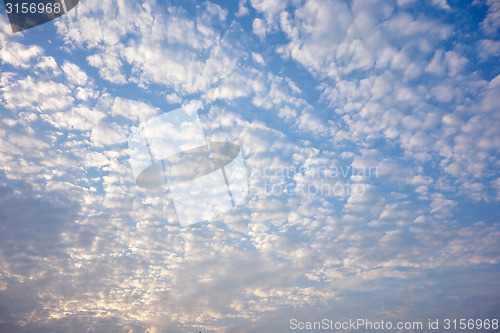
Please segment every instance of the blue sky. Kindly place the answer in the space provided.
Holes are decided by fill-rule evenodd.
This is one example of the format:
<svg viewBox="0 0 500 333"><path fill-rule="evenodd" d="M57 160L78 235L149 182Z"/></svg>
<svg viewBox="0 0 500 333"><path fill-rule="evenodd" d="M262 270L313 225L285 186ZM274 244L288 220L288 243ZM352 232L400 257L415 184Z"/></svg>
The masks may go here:
<svg viewBox="0 0 500 333"><path fill-rule="evenodd" d="M220 332L291 331L290 320L307 321L365 319L376 321L423 321L450 318L500 318L500 270L500 112L500 3L493 1L408 0L386 1L339 1L260 0L199 2L181 1L83 0L64 17L13 35L3 8L0 17L0 322L1 332ZM248 196L242 204L212 220L181 228L169 190L149 191L136 186L126 140L132 129L151 118L180 107L198 112L207 140L237 142L244 156L248 181Z"/></svg>

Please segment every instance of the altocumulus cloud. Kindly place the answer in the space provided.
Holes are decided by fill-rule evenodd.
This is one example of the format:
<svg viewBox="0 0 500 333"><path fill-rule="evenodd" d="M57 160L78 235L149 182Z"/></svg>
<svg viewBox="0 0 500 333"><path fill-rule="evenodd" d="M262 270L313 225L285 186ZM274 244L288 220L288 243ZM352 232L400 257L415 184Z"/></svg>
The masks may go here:
<svg viewBox="0 0 500 333"><path fill-rule="evenodd" d="M289 330L289 319L320 320L325 317L341 321L359 317L397 321L447 317L485 318L497 315L500 230L498 203L500 198L499 79L498 4L491 0L460 4L443 1L270 1L210 2L84 0L62 18L18 34L12 34L5 15L0 16L0 160L0 330L12 332L122 331L139 332L191 331L238 332ZM249 194L244 204L210 221L180 229L170 194L137 188L128 159L127 135L140 123L181 106L198 112L208 141L233 141L241 146L248 172Z"/></svg>

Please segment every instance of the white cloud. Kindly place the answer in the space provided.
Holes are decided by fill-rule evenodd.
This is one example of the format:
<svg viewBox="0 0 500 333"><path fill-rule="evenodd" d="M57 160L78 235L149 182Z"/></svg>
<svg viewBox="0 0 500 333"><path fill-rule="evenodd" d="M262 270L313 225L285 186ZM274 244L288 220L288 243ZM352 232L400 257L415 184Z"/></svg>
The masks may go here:
<svg viewBox="0 0 500 333"><path fill-rule="evenodd" d="M82 86L83 85L87 82L88 78L87 74L83 71L75 64L66 61L61 67L63 71L67 76L68 80L73 84Z"/></svg>
<svg viewBox="0 0 500 333"><path fill-rule="evenodd" d="M305 131L317 134L318 135L323 135L328 134L328 128L323 122L321 119L315 116L311 113L305 113L303 114L297 118L297 124L299 128Z"/></svg>
<svg viewBox="0 0 500 333"><path fill-rule="evenodd" d="M116 97L114 100L110 111L113 116L120 116L124 117L129 120L135 122L142 122L150 119L159 113L159 109L152 106L146 103L124 98L120 97Z"/></svg>
<svg viewBox="0 0 500 333"><path fill-rule="evenodd" d="M4 31L0 31L0 62L9 64L15 67L29 68L34 58L39 56L43 53L43 49L37 45L31 45L27 46L14 40L18 38L12 38L8 36L11 32ZM8 25L2 17L0 25L6 28Z"/></svg>
<svg viewBox="0 0 500 333"><path fill-rule="evenodd" d="M448 10L450 9L450 7L446 0L433 0L432 3L432 4L437 6L443 9Z"/></svg>
<svg viewBox="0 0 500 333"><path fill-rule="evenodd" d="M239 73L233 73L225 78L223 82L217 86L207 92L207 98L209 102L219 99L231 100L249 95L252 89L249 85L249 81L247 77Z"/></svg>
<svg viewBox="0 0 500 333"><path fill-rule="evenodd" d="M489 82L488 86L483 89L481 99L478 106L474 106L475 111L478 108L483 111L471 117L466 122L456 117L449 116L443 119L451 133L459 132L455 135L452 143L443 155L447 156L443 163L445 172L460 178L466 183L472 184L477 182L473 179L481 179L482 177L494 174L490 166L495 164L496 159L490 153L498 148L497 131L493 129L498 126L500 120L496 116L496 108L498 97L498 89L500 80L496 77ZM462 189L465 193L470 193L475 199L479 195L477 186L471 186L463 184Z"/></svg>
<svg viewBox="0 0 500 333"><path fill-rule="evenodd" d="M265 23L262 19L258 18L255 18L253 21L252 25L253 31L255 34L261 38L265 38L267 31Z"/></svg>
<svg viewBox="0 0 500 333"><path fill-rule="evenodd" d="M91 134L91 138L92 142L95 146L100 147L108 145L115 145L120 144L126 142L127 136L127 129L121 126L116 123L108 122L99 122L92 130Z"/></svg>
<svg viewBox="0 0 500 333"><path fill-rule="evenodd" d="M296 9L294 15L296 21L292 21L289 14L283 13L281 16L281 27L290 39L290 43L284 46L278 48L278 52L287 57L290 57L316 73L321 73L331 60L335 52L337 44L341 42L346 33L351 20L351 16L345 5L336 1L319 2L317 1L311 1L306 3L303 7ZM329 18L333 15L338 19L333 21Z"/></svg>
<svg viewBox="0 0 500 333"><path fill-rule="evenodd" d="M434 55L432 59L426 68L426 71L435 74L439 75L443 73L444 71L444 66L442 66L443 52L442 50L437 50Z"/></svg>
<svg viewBox="0 0 500 333"><path fill-rule="evenodd" d="M481 27L487 34L494 35L500 27L500 5L497 1L493 0L487 0L486 5L487 3L488 9L487 15L481 23Z"/></svg>
<svg viewBox="0 0 500 333"><path fill-rule="evenodd" d="M68 87L60 83L52 81L37 81L30 76L27 76L26 78L11 82L6 86L2 86L3 95L8 109L24 109L48 111L65 109L70 106L74 100Z"/></svg>
<svg viewBox="0 0 500 333"><path fill-rule="evenodd" d="M447 39L452 34L452 27L448 25L425 19L414 19L409 13L401 13L388 20L387 22L384 22L383 26L388 28L391 32L396 32L403 37L418 36L422 34L433 32L434 33L433 37L439 40Z"/></svg>
<svg viewBox="0 0 500 333"><path fill-rule="evenodd" d="M437 100L441 102L448 102L452 101L455 95L453 90L450 86L444 85L440 85L432 89L434 95Z"/></svg>
<svg viewBox="0 0 500 333"><path fill-rule="evenodd" d="M86 131L92 130L106 115L104 113L97 110L92 110L84 106L76 106L68 110L61 112L56 112L49 114L45 114L41 115L41 118L50 123L56 128Z"/></svg>
<svg viewBox="0 0 500 333"><path fill-rule="evenodd" d="M491 183L492 188L496 191L494 199L497 201L500 200L500 178L499 178L492 180Z"/></svg>
<svg viewBox="0 0 500 333"><path fill-rule="evenodd" d="M265 62L261 54L254 52L252 52L252 57L254 60L256 62L261 65L265 65Z"/></svg>
<svg viewBox="0 0 500 333"><path fill-rule="evenodd" d="M264 14L265 19L267 23L272 26L276 23L276 21L279 16L280 12L284 9L287 4L288 0L250 0L250 5L258 11Z"/></svg>
<svg viewBox="0 0 500 333"><path fill-rule="evenodd" d="M446 52L444 61L448 69L450 77L451 76L455 76L462 71L467 62L467 60L465 57L461 56L454 51L449 51L447 52Z"/></svg>
<svg viewBox="0 0 500 333"><path fill-rule="evenodd" d="M182 98L175 93L171 93L166 95L166 100L171 104L175 104L180 103L182 102Z"/></svg>
<svg viewBox="0 0 500 333"><path fill-rule="evenodd" d="M53 56L44 56L38 61L40 62L36 65L35 66L36 68L40 68L44 70L48 70L55 71L57 70L58 66Z"/></svg>
<svg viewBox="0 0 500 333"><path fill-rule="evenodd" d="M120 68L122 63L112 52L108 52L108 56L103 57L97 54L92 55L87 58L90 65L94 67L99 68L99 72L102 78L106 79L113 83L125 83L126 81L125 77Z"/></svg>
<svg viewBox="0 0 500 333"><path fill-rule="evenodd" d="M397 0L397 5L400 7L402 7L406 5L411 4L415 2L415 0Z"/></svg>
<svg viewBox="0 0 500 333"><path fill-rule="evenodd" d="M486 59L489 57L496 57L500 56L500 41L498 41L487 39L483 39L478 42L476 48L479 55L481 59Z"/></svg>
<svg viewBox="0 0 500 333"><path fill-rule="evenodd" d="M430 206L430 212L434 214L439 218L445 218L451 216L452 213L451 210L456 204L457 203L452 200L447 199L441 194L437 193L432 195L432 200Z"/></svg>

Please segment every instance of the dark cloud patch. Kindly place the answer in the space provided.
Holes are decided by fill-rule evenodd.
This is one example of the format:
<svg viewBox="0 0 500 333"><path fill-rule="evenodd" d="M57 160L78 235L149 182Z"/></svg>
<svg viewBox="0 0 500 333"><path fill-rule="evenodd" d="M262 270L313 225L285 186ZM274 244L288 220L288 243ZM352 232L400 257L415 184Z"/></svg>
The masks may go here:
<svg viewBox="0 0 500 333"><path fill-rule="evenodd" d="M42 323L28 323L21 328L14 325L4 324L0 323L0 332L12 332L35 333L64 333L71 332L75 333L94 332L143 332L145 329L143 325L139 323L137 324L123 323L117 318L111 316L103 319L98 313L94 314L90 314L87 316L77 316L79 317L70 316L60 319L52 319Z"/></svg>
<svg viewBox="0 0 500 333"><path fill-rule="evenodd" d="M70 229L77 216L78 206L58 193L48 193L43 196L37 194L31 186L21 181L17 181L12 186L5 183L0 184L0 332L7 332L30 331L22 328L25 324L29 315L43 310L42 302L45 294L53 292L48 287L58 274L57 264L67 259L61 235L66 229ZM86 244L88 236L83 233L81 242Z"/></svg>
<svg viewBox="0 0 500 333"><path fill-rule="evenodd" d="M61 252L58 246L61 242L60 234L64 227L75 220L77 207L74 203L66 201L56 193L51 193L42 197L32 192L29 186L16 184L16 189L4 184L0 184L0 244L0 248L6 257L15 257L22 255L44 257Z"/></svg>

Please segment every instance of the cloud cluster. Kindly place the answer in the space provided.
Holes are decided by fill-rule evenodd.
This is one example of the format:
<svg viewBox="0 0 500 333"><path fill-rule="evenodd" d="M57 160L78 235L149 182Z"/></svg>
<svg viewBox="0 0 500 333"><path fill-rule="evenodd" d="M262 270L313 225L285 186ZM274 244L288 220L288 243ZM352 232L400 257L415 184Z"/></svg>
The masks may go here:
<svg viewBox="0 0 500 333"><path fill-rule="evenodd" d="M484 73L475 63L492 63L497 55L498 6L493 0L481 5L485 16L473 22L481 29L472 32L476 42L467 44L467 37L447 15L463 15L464 10L444 1L434 1L427 14L416 1L241 1L233 10L208 2L197 4L87 0L56 22L58 36L53 43L31 43L28 34L10 35L6 20L1 21L0 128L0 330L13 331L203 331L234 332L287 330L289 320L295 316L337 315L339 320L357 314L375 318L391 314L412 320L429 317L426 307L437 311L433 315L486 315L499 304L491 277L498 274L500 223L494 206L500 199L498 112L500 83L498 73ZM150 191L135 186L126 139L134 127L179 105L199 113L207 140L236 142L241 146L248 173L249 193L246 203L209 222L180 229L169 189ZM442 304L458 304L447 313ZM470 313L472 297L479 299Z"/></svg>

